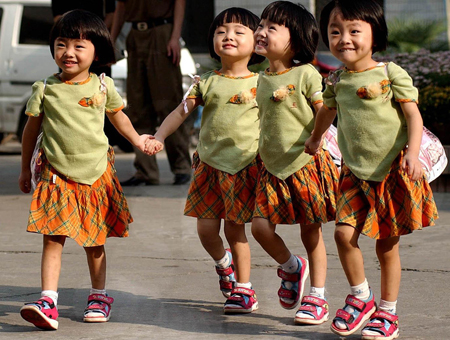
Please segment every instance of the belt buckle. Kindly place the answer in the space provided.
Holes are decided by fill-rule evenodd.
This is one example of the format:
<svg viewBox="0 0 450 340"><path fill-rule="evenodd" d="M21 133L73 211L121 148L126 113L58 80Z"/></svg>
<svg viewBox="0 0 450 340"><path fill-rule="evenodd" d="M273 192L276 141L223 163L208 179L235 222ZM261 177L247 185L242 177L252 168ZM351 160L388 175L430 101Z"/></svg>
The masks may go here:
<svg viewBox="0 0 450 340"><path fill-rule="evenodd" d="M138 22L136 26L137 30L142 31L146 30L148 29L148 25L147 22Z"/></svg>

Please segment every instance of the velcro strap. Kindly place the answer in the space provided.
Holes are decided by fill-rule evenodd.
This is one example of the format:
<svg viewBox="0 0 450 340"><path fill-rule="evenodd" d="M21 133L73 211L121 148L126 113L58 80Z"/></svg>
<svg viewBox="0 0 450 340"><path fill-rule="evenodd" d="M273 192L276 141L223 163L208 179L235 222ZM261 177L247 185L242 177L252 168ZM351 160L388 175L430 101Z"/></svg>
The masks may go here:
<svg viewBox="0 0 450 340"><path fill-rule="evenodd" d="M255 293L255 291L251 289L249 289L242 287L236 287L231 291L231 295L236 294L240 294L248 296L253 296Z"/></svg>
<svg viewBox="0 0 450 340"><path fill-rule="evenodd" d="M92 301L97 301L106 303L110 305L111 304L115 301L114 300L112 297L108 297L100 294L93 294L88 297L88 303Z"/></svg>
<svg viewBox="0 0 450 340"><path fill-rule="evenodd" d="M291 299L295 299L295 298L297 294L296 292L292 290L288 290L281 287L280 287L278 291L278 295L280 298Z"/></svg>
<svg viewBox="0 0 450 340"><path fill-rule="evenodd" d="M317 308L312 305L301 305L298 311L302 311L315 312Z"/></svg>
<svg viewBox="0 0 450 340"><path fill-rule="evenodd" d="M370 322L372 323L368 323L365 327L378 328L382 328L384 327L384 323L378 322Z"/></svg>
<svg viewBox="0 0 450 340"><path fill-rule="evenodd" d="M278 268L277 273L277 274L282 280L292 282L298 282L300 279L300 274L298 273L288 273L283 270L284 269Z"/></svg>
<svg viewBox="0 0 450 340"><path fill-rule="evenodd" d="M359 299L351 295L348 295L345 301L345 303L356 308L359 312L363 311L366 305L366 303Z"/></svg>
<svg viewBox="0 0 450 340"><path fill-rule="evenodd" d="M338 309L338 310L336 313L336 317L341 319L347 323L347 324L351 324L354 320L354 319L353 315L349 313L342 309Z"/></svg>
<svg viewBox="0 0 450 340"><path fill-rule="evenodd" d="M304 296L301 301L302 305L304 303L306 303L320 307L322 307L327 303L325 300L311 296Z"/></svg>
<svg viewBox="0 0 450 340"><path fill-rule="evenodd" d="M233 288L233 282L229 281L231 282L222 281L224 280L219 280L219 284L221 289L223 289L232 290Z"/></svg>
<svg viewBox="0 0 450 340"><path fill-rule="evenodd" d="M230 265L229 267L223 269L221 268L216 267L216 272L221 276L227 276L233 273L233 269Z"/></svg>
<svg viewBox="0 0 450 340"><path fill-rule="evenodd" d="M397 321L399 316L395 315L381 311L377 311L371 316L371 320L376 319L383 319L388 321L391 323L393 323Z"/></svg>

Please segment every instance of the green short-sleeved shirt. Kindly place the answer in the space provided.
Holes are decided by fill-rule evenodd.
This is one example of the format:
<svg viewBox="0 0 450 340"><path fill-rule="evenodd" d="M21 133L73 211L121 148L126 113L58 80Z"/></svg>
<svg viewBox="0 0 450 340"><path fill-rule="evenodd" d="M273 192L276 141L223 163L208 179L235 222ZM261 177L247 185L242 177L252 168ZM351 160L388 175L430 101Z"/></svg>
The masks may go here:
<svg viewBox="0 0 450 340"><path fill-rule="evenodd" d="M358 72L339 70L329 77L324 95L324 105L330 108L337 108L338 120L338 143L344 162L357 177L364 180L377 181L382 181L388 173L392 163L407 143L408 138L406 121L399 102L417 102L418 92L407 72L397 65L391 62L386 64L381 63L375 67L364 71Z"/></svg>
<svg viewBox="0 0 450 340"><path fill-rule="evenodd" d="M314 114L311 105L322 101L322 77L312 65L306 64L277 73L263 72L259 76L257 91L257 100L260 111L261 123L261 133L259 143L259 152L266 168L271 174L283 180L299 170L310 161L311 156L304 152L304 143L310 136L314 126Z"/></svg>
<svg viewBox="0 0 450 340"><path fill-rule="evenodd" d="M258 107L255 98L258 74L252 74L246 77L232 77L226 76L216 71L211 71L202 75L199 83L194 87L187 98L201 98L204 106L197 149L200 159L207 164L216 169L232 174L236 173L246 167L257 155L259 131Z"/></svg>
<svg viewBox="0 0 450 340"><path fill-rule="evenodd" d="M27 104L26 115L37 117L44 113L42 125L43 137L41 145L50 164L60 173L73 181L91 185L103 174L107 166L107 160L108 140L103 131L105 112L117 112L123 108L123 102L116 90L112 79L106 76L104 81L106 88L102 86L99 77L92 73L86 81L78 83L61 81L57 76L51 76L46 79L46 83L42 80L32 84L32 94Z"/></svg>

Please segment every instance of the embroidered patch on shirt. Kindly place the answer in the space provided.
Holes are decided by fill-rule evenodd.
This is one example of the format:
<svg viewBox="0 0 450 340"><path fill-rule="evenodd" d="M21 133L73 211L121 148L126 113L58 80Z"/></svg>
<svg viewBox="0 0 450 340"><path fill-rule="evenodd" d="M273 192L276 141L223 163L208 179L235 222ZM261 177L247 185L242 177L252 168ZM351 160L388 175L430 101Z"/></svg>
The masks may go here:
<svg viewBox="0 0 450 340"><path fill-rule="evenodd" d="M289 85L281 87L275 91L274 91L272 96L270 98L272 101L277 102L283 101L289 96L294 94L295 92L295 86L291 84L289 84Z"/></svg>
<svg viewBox="0 0 450 340"><path fill-rule="evenodd" d="M252 102L256 97L256 87L255 87L249 90L246 90L242 91L238 94L237 94L230 98L229 102L233 103L234 104L244 104Z"/></svg>
<svg viewBox="0 0 450 340"><path fill-rule="evenodd" d="M386 79L380 82L370 84L366 86L364 86L358 89L356 94L362 99L372 99L377 97L388 92L390 88L390 80Z"/></svg>
<svg viewBox="0 0 450 340"><path fill-rule="evenodd" d="M104 103L105 99L105 94L102 92L98 93L97 93L90 97L84 97L77 103L84 107L95 106L93 107L98 107L102 105Z"/></svg>

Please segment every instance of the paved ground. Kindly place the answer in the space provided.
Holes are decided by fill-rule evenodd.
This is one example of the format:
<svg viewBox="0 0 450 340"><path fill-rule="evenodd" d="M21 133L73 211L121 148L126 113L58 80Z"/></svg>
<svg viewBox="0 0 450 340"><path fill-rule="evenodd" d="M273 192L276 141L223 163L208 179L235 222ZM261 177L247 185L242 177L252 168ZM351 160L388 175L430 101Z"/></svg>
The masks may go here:
<svg viewBox="0 0 450 340"><path fill-rule="evenodd" d="M60 307L59 330L55 332L40 331L21 319L18 312L23 303L38 298L40 290L40 266L41 236L24 232L31 196L21 194L16 184L21 164L16 145L0 148L8 153L0 156L0 339L261 339L339 339L329 331L330 321L320 326L301 327L293 324L294 311L283 310L278 304L276 293L279 285L275 264L249 235L252 251L252 282L257 293L261 308L253 314L242 316L225 316L222 311L223 298L219 290L213 263L201 246L196 234L195 220L182 215L188 185L175 187L171 185L172 178L164 154L159 159L163 170L162 185L155 187L126 188L125 192L135 221L130 227L130 237L126 239L109 239L107 243L108 267L107 290L115 299L111 321L105 324L85 324L81 321L90 285L84 251L69 239L63 253L63 265L60 282ZM402 267L402 283L398 306L401 339L450 339L450 298L448 292L450 276L450 194L435 194L441 218L437 225L401 239ZM323 226L329 262L327 293L332 315L343 305L343 301L349 290L339 262L333 239L333 223ZM374 241L362 236L360 244L364 252L367 277L378 299L380 270L374 251ZM299 227L281 226L279 231L294 252L300 254L305 253L299 239ZM119 178L124 180L133 174L131 154L118 154L116 162ZM360 339L357 334L347 339Z"/></svg>

